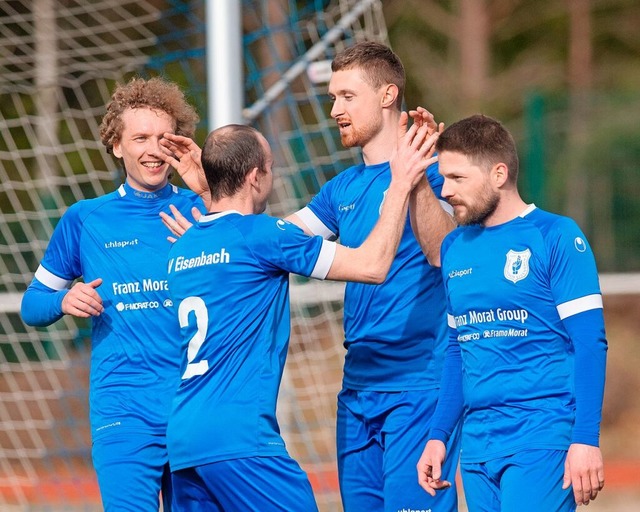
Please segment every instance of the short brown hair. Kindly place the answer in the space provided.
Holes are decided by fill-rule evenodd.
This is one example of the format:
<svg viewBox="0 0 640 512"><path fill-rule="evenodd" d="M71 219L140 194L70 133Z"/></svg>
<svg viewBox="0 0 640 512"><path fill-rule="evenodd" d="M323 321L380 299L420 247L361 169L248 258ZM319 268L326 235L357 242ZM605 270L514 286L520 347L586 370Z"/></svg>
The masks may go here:
<svg viewBox="0 0 640 512"><path fill-rule="evenodd" d="M331 67L332 72L353 69L359 69L363 71L364 77L373 88L377 89L387 84L395 84L398 89L398 97L396 101L396 107L401 111L405 87L405 70L399 57L387 46L378 42L368 41L358 43L342 51L333 59Z"/></svg>
<svg viewBox="0 0 640 512"><path fill-rule="evenodd" d="M107 105L107 110L100 125L100 139L110 154L114 145L121 137L123 128L122 115L128 108L147 108L164 112L175 120L175 134L193 138L196 125L199 121L199 117L195 110L186 100L184 94L177 84L165 80L159 77L155 77L147 80L135 77L125 84L117 84L110 101Z"/></svg>
<svg viewBox="0 0 640 512"><path fill-rule="evenodd" d="M499 121L487 116L477 114L456 122L447 127L439 137L436 143L436 149L438 153L447 151L459 153L467 157L474 164L488 169L499 163L505 163L509 170L508 179L513 184L517 183L517 179L519 167L519 161L515 142L511 134Z"/></svg>
<svg viewBox="0 0 640 512"><path fill-rule="evenodd" d="M258 168L262 172L266 172L267 158L260 136L260 132L251 126L235 124L231 124L219 128L211 132L206 139L202 148L201 161L204 172L213 200L216 201L226 197L230 197L240 190L248 173L254 168Z"/></svg>

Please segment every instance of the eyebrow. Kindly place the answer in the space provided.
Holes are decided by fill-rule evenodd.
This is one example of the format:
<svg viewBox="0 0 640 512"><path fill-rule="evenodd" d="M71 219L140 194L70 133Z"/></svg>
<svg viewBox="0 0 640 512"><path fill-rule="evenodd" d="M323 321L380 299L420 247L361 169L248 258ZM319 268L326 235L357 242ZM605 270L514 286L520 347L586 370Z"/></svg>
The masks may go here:
<svg viewBox="0 0 640 512"><path fill-rule="evenodd" d="M328 93L329 95L336 96L340 95L351 94L356 95L356 91L352 89L346 88L344 88L339 90L334 93L330 91Z"/></svg>

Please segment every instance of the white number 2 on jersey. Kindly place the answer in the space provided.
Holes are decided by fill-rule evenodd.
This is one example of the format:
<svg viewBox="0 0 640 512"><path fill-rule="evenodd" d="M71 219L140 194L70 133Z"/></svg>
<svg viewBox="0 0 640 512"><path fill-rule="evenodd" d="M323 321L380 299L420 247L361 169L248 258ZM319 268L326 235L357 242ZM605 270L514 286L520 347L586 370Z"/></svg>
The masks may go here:
<svg viewBox="0 0 640 512"><path fill-rule="evenodd" d="M208 311L204 302L200 297L192 296L183 300L180 304L178 311L179 320L181 329L189 325L189 315L192 311L195 314L197 330L189 341L187 355L188 363L185 371L182 376L182 380L188 379L195 376L204 374L209 369L208 360L203 360L193 363L197 355L205 340L208 327Z"/></svg>

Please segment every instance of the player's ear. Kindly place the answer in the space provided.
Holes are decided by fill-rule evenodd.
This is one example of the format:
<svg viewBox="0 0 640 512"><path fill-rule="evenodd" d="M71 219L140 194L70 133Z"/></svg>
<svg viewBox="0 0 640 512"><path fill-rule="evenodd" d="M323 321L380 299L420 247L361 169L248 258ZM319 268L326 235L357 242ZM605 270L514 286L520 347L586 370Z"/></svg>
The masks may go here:
<svg viewBox="0 0 640 512"><path fill-rule="evenodd" d="M260 184L258 179L259 175L259 171L258 167L255 167L247 174L246 179L248 182L252 187L256 187Z"/></svg>
<svg viewBox="0 0 640 512"><path fill-rule="evenodd" d="M397 85L393 84L386 84L382 89L382 107L387 108L392 107L396 102L398 95L398 89Z"/></svg>
<svg viewBox="0 0 640 512"><path fill-rule="evenodd" d="M117 158L122 158L122 154L120 141L117 141L113 143L112 150L112 154Z"/></svg>
<svg viewBox="0 0 640 512"><path fill-rule="evenodd" d="M506 183L508 179L509 174L509 170L505 163L498 163L492 168L491 173L492 180L494 185L498 188L502 187Z"/></svg>

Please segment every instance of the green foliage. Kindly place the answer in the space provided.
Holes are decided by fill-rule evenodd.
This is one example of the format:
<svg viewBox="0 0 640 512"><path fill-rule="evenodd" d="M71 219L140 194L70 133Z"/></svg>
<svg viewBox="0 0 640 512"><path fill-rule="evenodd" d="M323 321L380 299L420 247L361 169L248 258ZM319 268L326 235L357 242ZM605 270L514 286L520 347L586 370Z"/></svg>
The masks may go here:
<svg viewBox="0 0 640 512"><path fill-rule="evenodd" d="M632 0L590 0L588 23L576 12L570 12L577 4L552 0L484 1L486 25L482 25L483 16L469 17L459 10L470 3L459 0L390 0L384 4L390 44L403 60L407 73L406 106L423 105L446 124L480 111L499 119L514 133L521 155L521 185L523 197L547 209L575 217L592 243L602 269L610 271L638 271L640 267L640 171L640 94L640 48L638 34L640 23L640 3ZM484 67L472 71L462 68L463 47L488 57ZM542 109L537 120L531 117L531 90L540 96ZM578 34L586 34L591 47L585 45L585 39L576 39ZM479 88L469 87L469 80L479 80ZM463 32L470 22L476 23L475 30ZM571 51L572 46L582 51L580 56Z"/></svg>

